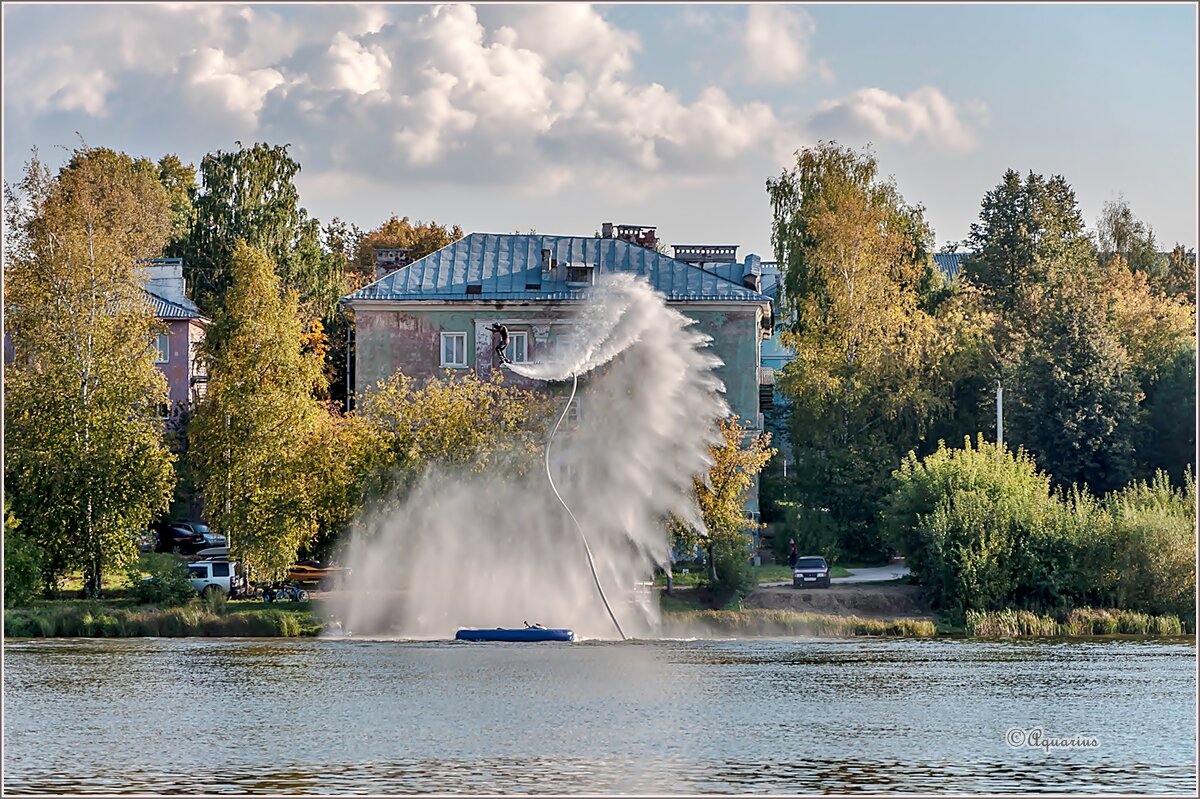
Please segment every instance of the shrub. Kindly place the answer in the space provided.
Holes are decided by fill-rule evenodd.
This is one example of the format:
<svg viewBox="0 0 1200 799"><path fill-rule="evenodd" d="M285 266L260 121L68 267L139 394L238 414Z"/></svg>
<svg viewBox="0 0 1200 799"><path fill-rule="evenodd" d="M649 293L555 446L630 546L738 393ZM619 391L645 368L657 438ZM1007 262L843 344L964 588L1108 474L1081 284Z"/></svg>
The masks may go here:
<svg viewBox="0 0 1200 799"><path fill-rule="evenodd" d="M720 538L713 545L713 560L717 576L713 589L720 595L726 598L734 596L740 598L757 588L757 580L750 565L748 552L746 548L748 540L745 535L739 533L732 536Z"/></svg>
<svg viewBox="0 0 1200 799"><path fill-rule="evenodd" d="M186 564L169 555L157 555L143 558L142 562L151 575L143 580L138 572L131 572L129 576L133 597L139 604L155 604L165 606L177 606L189 602L198 595L188 581Z"/></svg>
<svg viewBox="0 0 1200 799"><path fill-rule="evenodd" d="M921 461L912 454L894 474L895 486L888 500L885 523L896 547L905 554L916 578L926 586L931 603L955 623L962 623L967 614L1011 609L1041 612L1099 605L1154 615L1175 615L1194 625L1195 581L1195 483L1189 474L1183 490L1173 489L1165 473L1146 484L1136 483L1100 501L1078 487L1063 493L1050 490L1050 480L1023 451L1013 454L980 440L974 448L968 439L962 450L939 449ZM1116 618L1096 617L1089 623L1101 634L1117 623ZM1022 629L1023 619L987 617L987 623Z"/></svg>
<svg viewBox="0 0 1200 799"><path fill-rule="evenodd" d="M35 597L41 580L42 566L41 550L34 541L25 537L21 531L19 523L7 509L6 502L4 525L4 586L3 599L6 607L14 607L27 604Z"/></svg>

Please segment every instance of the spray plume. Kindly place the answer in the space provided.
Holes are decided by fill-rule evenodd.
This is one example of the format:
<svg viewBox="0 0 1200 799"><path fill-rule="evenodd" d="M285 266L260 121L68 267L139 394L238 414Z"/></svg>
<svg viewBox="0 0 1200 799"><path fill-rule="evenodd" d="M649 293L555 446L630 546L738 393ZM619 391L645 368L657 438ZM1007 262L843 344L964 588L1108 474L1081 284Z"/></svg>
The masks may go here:
<svg viewBox="0 0 1200 799"><path fill-rule="evenodd" d="M570 345L553 362L511 365L512 371L530 378L554 382L579 378L583 388L577 425L554 441L554 480L590 541L596 572L621 627L643 636L657 628L657 607L638 600L637 583L651 578L654 566L669 563L669 539L662 520L670 513L702 529L691 481L711 464L710 446L721 438L716 421L729 413L715 369L722 363L707 349L711 340L642 280L630 275L609 275L597 285L574 320ZM371 522L350 544L345 559L354 577L333 607L356 634L389 634L415 638L446 638L459 626L514 626L525 620L573 629L583 637L613 637L613 624L595 589L584 546L541 471L518 477L504 474L465 475L427 472L396 512Z"/></svg>

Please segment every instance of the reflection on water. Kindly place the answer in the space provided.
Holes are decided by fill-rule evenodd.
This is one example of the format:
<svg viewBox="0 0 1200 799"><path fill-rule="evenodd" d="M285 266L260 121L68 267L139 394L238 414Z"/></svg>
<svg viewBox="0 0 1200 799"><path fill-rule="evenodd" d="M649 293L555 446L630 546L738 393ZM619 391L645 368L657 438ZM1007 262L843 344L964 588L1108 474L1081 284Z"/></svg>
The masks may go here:
<svg viewBox="0 0 1200 799"><path fill-rule="evenodd" d="M1172 641L1017 642L794 639L509 645L354 640L130 639L22 641L5 644L4 790L11 792L487 793L978 792L1185 792L1195 788L1195 646ZM1042 727L1049 735L1095 735L1098 749L1055 750L1011 749L1003 741L1009 727Z"/></svg>

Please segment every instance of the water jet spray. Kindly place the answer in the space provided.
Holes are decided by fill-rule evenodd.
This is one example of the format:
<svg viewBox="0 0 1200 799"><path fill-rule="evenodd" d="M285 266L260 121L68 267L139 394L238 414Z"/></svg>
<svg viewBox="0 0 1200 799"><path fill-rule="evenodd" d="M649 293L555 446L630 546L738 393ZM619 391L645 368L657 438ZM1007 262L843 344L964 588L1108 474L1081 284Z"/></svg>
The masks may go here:
<svg viewBox="0 0 1200 799"><path fill-rule="evenodd" d="M578 374L574 374L571 394L563 411L556 422L545 445L545 467L550 486L555 495L574 523L583 543L589 565L597 590L612 621L623 641L627 639L613 611L603 590L595 565L593 556L582 527L573 513L558 491L554 483L550 462L551 445L561 423L566 416L576 395L578 384Z"/></svg>
<svg viewBox="0 0 1200 799"><path fill-rule="evenodd" d="M553 361L509 364L506 369L527 379L550 383L573 381L571 396L552 428L543 453L548 479L535 469L519 473L502 468L481 472L433 465L397 504L362 520L363 532L350 541L343 561L354 570L346 591L330 600L355 633L438 639L465 625L495 631L523 618L546 623L548 629L574 628L581 637L600 638L654 633L658 607L640 603L636 583L652 579L654 568L670 566L671 541L662 521L669 515L703 530L692 481L711 466L711 445L721 440L717 420L729 414L709 337L642 278L626 274L602 275L571 319L572 335ZM562 441L556 436L569 413L586 395L588 410ZM573 536L565 535L561 508L565 508L586 548L586 569ZM573 467L555 482L550 458Z"/></svg>

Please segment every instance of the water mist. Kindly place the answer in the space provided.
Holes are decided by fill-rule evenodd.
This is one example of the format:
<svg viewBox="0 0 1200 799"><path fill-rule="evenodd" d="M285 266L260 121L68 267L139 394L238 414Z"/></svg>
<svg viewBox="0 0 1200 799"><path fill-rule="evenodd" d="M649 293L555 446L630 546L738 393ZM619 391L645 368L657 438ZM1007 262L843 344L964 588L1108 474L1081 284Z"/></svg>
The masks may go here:
<svg viewBox="0 0 1200 799"><path fill-rule="evenodd" d="M604 592L622 628L631 635L653 634L658 622L656 603L640 601L636 583L650 579L655 565L668 565L670 541L662 520L671 513L701 528L691 481L711 464L710 446L721 438L716 421L729 413L715 369L721 362L708 349L710 339L695 329L693 321L671 308L646 282L628 274L603 277L575 317L569 346L552 362L510 365L516 374L553 383L580 378L580 412L574 425L563 425L553 443L551 460L555 483L584 530ZM511 627L526 622L572 628L582 637L613 638L617 633L593 581L583 543L541 470L518 477L506 473L452 474L433 469L422 478L401 507L387 517L368 521L365 532L350 543L345 559L354 575L333 608L355 634L386 634L418 638L450 638L458 627Z"/></svg>

